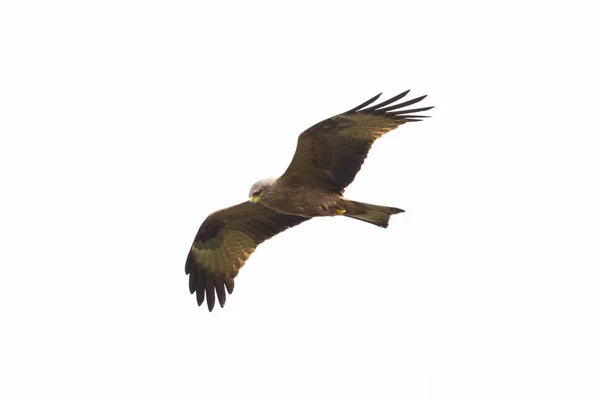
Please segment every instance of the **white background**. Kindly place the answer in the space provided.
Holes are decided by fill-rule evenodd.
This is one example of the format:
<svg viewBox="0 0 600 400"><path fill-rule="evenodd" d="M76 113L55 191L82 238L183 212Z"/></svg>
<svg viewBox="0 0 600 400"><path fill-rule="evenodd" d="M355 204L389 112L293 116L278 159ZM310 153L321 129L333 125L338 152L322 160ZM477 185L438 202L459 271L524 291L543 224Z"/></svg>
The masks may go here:
<svg viewBox="0 0 600 400"><path fill-rule="evenodd" d="M300 3L289 5L262 2L120 1L5 1L0 7L0 172L1 176L0 389L1 398L122 399L140 398L301 399L600 399L600 227L598 90L598 21L591 2L489 2L459 1ZM292 157L298 133L318 121L355 106L382 90L388 98L410 87L412 96L429 94L423 105L435 105L431 120L401 127L377 142L347 196L357 200L403 208L408 212L393 217L387 230L345 218L312 220L261 245L241 272L224 309L198 308L189 292L183 264L195 232L208 213L244 200L252 182L282 173Z"/></svg>

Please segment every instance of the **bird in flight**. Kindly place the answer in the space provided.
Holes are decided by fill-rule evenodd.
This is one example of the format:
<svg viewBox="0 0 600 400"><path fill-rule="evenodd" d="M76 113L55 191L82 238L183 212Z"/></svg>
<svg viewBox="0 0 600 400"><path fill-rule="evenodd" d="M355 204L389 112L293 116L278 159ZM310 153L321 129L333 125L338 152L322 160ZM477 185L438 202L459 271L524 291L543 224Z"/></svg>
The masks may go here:
<svg viewBox="0 0 600 400"><path fill-rule="evenodd" d="M208 216L199 228L186 260L185 271L189 276L189 289L191 294L195 293L199 307L206 300L209 311L213 310L217 298L222 308L226 300L226 291L231 294L234 288L234 279L251 254L259 244L285 230L315 217L324 216L342 216L364 221L386 229L391 215L404 212L400 209L354 201L343 197L344 189L352 182L359 171L374 141L388 132L407 122L416 122L428 116L418 114L434 107L406 108L422 100L427 96L422 96L399 103L410 91L406 91L378 104L372 105L380 98L380 94L350 110L317 123L299 135L296 151L288 168L280 177L260 180L251 187L248 201L214 212Z"/></svg>

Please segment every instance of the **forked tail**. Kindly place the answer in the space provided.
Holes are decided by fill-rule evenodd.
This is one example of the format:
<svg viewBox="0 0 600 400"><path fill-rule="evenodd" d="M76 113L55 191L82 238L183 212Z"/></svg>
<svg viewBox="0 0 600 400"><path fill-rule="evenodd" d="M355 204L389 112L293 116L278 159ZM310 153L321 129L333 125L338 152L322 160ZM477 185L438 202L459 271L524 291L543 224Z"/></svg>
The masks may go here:
<svg viewBox="0 0 600 400"><path fill-rule="evenodd" d="M350 200L345 200L346 212L342 215L352 218L360 220L385 228L388 226L390 217L392 215L404 212L404 210L396 208L369 204Z"/></svg>

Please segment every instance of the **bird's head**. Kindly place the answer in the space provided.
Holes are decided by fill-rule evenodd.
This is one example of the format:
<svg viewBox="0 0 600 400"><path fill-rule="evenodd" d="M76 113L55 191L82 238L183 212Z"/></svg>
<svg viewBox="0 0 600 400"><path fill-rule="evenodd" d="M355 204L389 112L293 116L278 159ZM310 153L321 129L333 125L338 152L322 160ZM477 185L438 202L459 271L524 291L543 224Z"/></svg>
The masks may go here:
<svg viewBox="0 0 600 400"><path fill-rule="evenodd" d="M253 205L258 202L267 194L268 194L275 181L275 178L269 178L267 179L263 179L253 184L250 190L249 195L249 201L251 205Z"/></svg>

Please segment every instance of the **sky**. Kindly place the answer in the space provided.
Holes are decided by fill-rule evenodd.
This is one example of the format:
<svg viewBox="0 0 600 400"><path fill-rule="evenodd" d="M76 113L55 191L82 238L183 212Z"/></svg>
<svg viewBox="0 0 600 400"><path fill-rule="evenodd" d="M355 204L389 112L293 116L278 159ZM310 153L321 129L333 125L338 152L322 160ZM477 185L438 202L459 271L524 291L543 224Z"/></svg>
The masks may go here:
<svg viewBox="0 0 600 400"><path fill-rule="evenodd" d="M591 2L504 1L334 2L218 2L121 0L97 2L6 1L0 5L0 178L3 189L0 211L0 397L14 399L197 398L240 399L598 399L600 395L600 229L600 127L597 116L600 65L597 55L598 23ZM346 195L350 199L406 209L384 229L343 217L314 219L262 243L237 276L235 293L211 313L190 295L183 263L198 227L209 213L246 200L250 186L259 179L282 174L294 153L297 135L315 123L356 106L379 92L389 98L409 88L413 96L430 95L420 104L435 106L428 121L402 126L379 140Z"/></svg>

